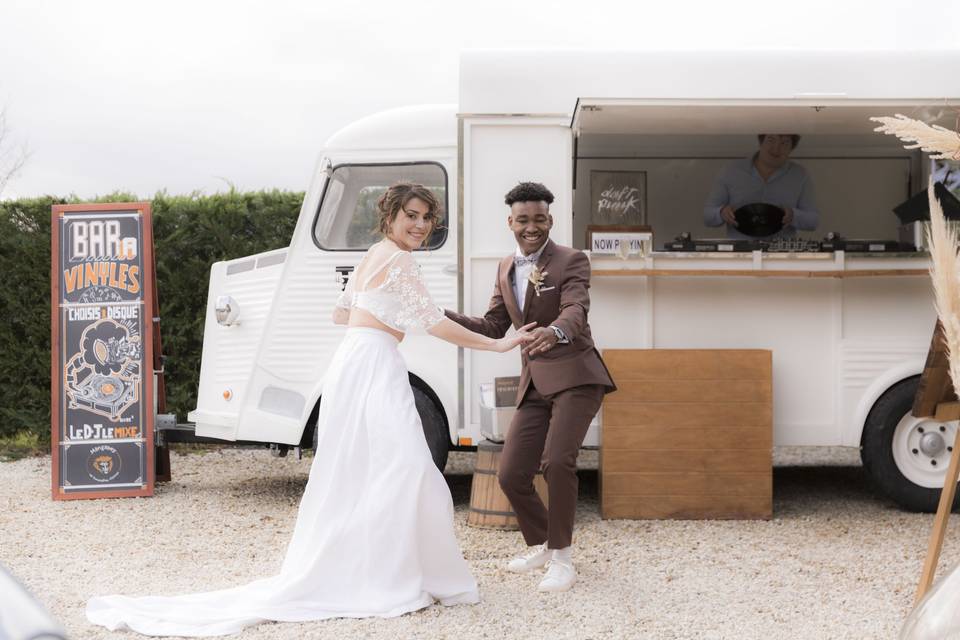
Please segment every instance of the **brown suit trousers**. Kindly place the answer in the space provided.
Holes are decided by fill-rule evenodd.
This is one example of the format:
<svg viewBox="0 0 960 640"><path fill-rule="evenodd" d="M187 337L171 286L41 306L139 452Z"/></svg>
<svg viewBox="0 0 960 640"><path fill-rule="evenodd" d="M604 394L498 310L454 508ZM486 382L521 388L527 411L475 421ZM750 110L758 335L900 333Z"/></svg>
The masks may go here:
<svg viewBox="0 0 960 640"><path fill-rule="evenodd" d="M578 493L577 462L578 453L591 421L600 407L605 389L599 385L582 385L561 391L549 397L544 397L532 385L528 390L513 419L504 445L498 479L516 514L524 539L529 546L547 542L550 549L561 549L571 545ZM544 505L533 486L533 480L538 469L542 470L548 489L549 511Z"/></svg>

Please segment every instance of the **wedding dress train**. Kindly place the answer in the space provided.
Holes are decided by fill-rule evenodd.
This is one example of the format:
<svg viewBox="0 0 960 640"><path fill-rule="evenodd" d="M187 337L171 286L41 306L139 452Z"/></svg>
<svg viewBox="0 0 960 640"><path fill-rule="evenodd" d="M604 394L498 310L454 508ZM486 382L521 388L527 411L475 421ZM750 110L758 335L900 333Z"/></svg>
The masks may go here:
<svg viewBox="0 0 960 640"><path fill-rule="evenodd" d="M445 605L478 602L477 585L461 553L454 533L452 500L444 478L431 459L409 384L407 370L394 336L375 328L349 328L327 371L318 421L318 444L288 550L278 575L233 588L189 595L132 597L115 595L90 599L86 610L89 621L113 629L128 628L145 635L212 636L238 632L246 626L266 621L303 621L339 617L393 617L427 606L437 601Z"/></svg>

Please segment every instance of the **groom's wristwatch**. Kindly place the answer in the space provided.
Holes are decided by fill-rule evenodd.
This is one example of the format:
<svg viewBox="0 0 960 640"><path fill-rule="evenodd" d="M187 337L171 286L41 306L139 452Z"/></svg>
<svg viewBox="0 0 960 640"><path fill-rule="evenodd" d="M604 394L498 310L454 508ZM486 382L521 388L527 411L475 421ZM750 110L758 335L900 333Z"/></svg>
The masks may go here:
<svg viewBox="0 0 960 640"><path fill-rule="evenodd" d="M558 340L558 344L569 344L569 341L563 331L559 327L552 325L548 327L553 330Z"/></svg>

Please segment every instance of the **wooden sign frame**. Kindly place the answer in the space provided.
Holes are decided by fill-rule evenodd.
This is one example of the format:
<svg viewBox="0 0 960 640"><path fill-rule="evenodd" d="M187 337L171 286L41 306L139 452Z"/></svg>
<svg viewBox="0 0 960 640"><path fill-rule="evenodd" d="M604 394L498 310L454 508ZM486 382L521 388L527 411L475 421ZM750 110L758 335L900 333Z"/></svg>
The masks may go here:
<svg viewBox="0 0 960 640"><path fill-rule="evenodd" d="M56 500L147 496L153 495L155 479L154 421L155 407L154 376L159 356L158 307L155 291L155 273L151 205L147 202L53 205L51 220L51 404L52 498ZM75 433L76 425L65 425L68 408L78 410L76 389L70 389L73 397L68 397L66 349L70 326L63 319L70 316L70 310L85 307L86 312L73 314L83 321L91 321L90 328L104 323L112 309L138 307L139 335L136 340L123 338L106 341L91 340L98 356L105 359L109 349L125 348L124 367L136 362L139 373L118 379L118 387L126 380L139 380L128 388L136 400L126 400L122 409L114 406L108 411L102 397L99 403L90 402L84 411L104 416L106 422L137 419L141 424L117 423L113 426L94 425L95 438L64 438L66 433ZM68 219L72 222L87 218L110 221L112 215L114 221L135 219L140 241L127 244L124 236L123 253L131 246L140 256L138 280L139 297L129 284L123 290L132 297L124 300L119 293L124 283L133 281L120 278L132 272L132 266L125 263L128 255L93 255L66 265L62 264L60 238ZM61 290L61 279L66 279L65 268L84 268L96 264L91 273L102 274L97 282L104 295L90 301L66 302L67 292ZM69 473L67 456L70 447L86 447L92 444L105 452L96 458L90 453L84 463L84 469L94 483L71 489L64 477ZM115 445L139 445L137 457L140 473L134 482L112 482L124 469L124 459ZM137 437L112 437L118 425L126 429L140 427ZM98 234L98 245L109 251L116 249L121 242L109 242ZM86 270L81 277L70 270L71 282L87 282ZM99 390L105 394L116 390L107 379ZM139 360L129 355L132 343L139 343ZM70 363L88 366L80 354L75 354ZM126 411L135 404L132 418ZM116 463L116 475L109 477ZM162 393L162 379L157 384Z"/></svg>

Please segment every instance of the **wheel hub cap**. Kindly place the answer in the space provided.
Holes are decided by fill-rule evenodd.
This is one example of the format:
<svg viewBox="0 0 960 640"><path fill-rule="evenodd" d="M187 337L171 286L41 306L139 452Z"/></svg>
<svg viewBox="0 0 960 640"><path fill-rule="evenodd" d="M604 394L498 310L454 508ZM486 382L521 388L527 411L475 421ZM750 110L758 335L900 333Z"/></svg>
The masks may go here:
<svg viewBox="0 0 960 640"><path fill-rule="evenodd" d="M937 457L946 447L943 437L938 433L925 433L920 439L919 446L920 450L926 455L932 457Z"/></svg>
<svg viewBox="0 0 960 640"><path fill-rule="evenodd" d="M957 438L958 421L941 422L928 418L917 418L908 413L898 422L893 435L892 452L897 468L907 480L919 486L927 488L942 488L946 471L949 464L953 446Z"/></svg>

